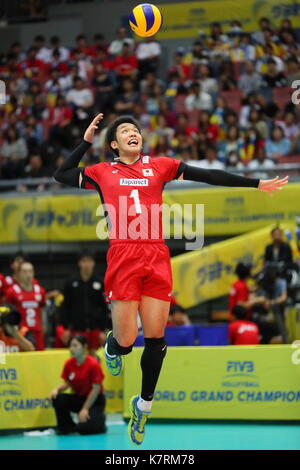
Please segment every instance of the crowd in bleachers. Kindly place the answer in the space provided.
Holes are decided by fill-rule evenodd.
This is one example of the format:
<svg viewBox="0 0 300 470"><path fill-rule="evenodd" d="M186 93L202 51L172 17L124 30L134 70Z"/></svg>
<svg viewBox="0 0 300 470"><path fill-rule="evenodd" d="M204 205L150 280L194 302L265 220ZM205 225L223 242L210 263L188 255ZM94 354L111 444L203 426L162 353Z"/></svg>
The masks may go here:
<svg viewBox="0 0 300 470"><path fill-rule="evenodd" d="M235 167L241 171L248 166L255 171L272 168L278 162L296 161L300 150L299 106L291 102L291 86L295 80L300 79L300 41L289 19L283 20L279 29L274 29L267 18L261 18L258 31L251 34L243 32L240 24L234 20L225 33L218 23L211 24L210 34L200 34L189 49L178 47L165 76L161 76L160 65L162 50L159 42L152 38L137 42L132 39L125 28L118 29L116 38L109 45L101 34L95 35L92 45L82 33L74 42L74 47L65 47L57 36L53 36L48 43L42 35L37 36L27 51L16 41L0 59L0 79L6 83L6 104L0 107L0 175L2 179L52 176L56 168L82 137L85 128L96 113L103 112L105 116L103 127L86 157L84 165L114 158L104 144L107 124L119 114L131 114L140 120L144 134L144 153L154 157L163 155L183 160L205 168ZM26 190L24 185L18 189Z"/></svg>

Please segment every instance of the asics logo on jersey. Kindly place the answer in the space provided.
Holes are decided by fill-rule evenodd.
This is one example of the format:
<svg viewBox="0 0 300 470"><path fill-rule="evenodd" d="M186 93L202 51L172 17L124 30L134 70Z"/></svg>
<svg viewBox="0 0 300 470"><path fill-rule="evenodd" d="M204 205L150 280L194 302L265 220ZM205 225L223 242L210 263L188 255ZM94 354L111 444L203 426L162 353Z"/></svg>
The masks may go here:
<svg viewBox="0 0 300 470"><path fill-rule="evenodd" d="M135 179L121 178L120 181L120 185L137 186L148 186L148 180L146 179Z"/></svg>
<svg viewBox="0 0 300 470"><path fill-rule="evenodd" d="M118 173L118 170L113 170L112 173Z"/></svg>
<svg viewBox="0 0 300 470"><path fill-rule="evenodd" d="M143 175L146 176L153 176L153 170L151 169L142 169Z"/></svg>

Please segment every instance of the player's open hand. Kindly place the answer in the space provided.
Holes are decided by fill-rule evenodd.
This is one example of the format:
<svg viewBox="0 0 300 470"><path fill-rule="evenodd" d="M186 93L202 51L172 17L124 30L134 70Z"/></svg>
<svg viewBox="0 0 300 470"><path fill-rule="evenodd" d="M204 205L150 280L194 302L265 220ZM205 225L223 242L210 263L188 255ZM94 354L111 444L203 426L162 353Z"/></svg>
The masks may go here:
<svg viewBox="0 0 300 470"><path fill-rule="evenodd" d="M98 130L98 124L103 118L103 113L100 113L95 117L89 126L86 130L84 136L84 140L92 144L95 131Z"/></svg>
<svg viewBox="0 0 300 470"><path fill-rule="evenodd" d="M260 191L269 193L271 196L273 191L280 191L288 182L288 176L285 177L281 179L280 180L278 176L276 178L268 180L260 180L260 182L258 188Z"/></svg>

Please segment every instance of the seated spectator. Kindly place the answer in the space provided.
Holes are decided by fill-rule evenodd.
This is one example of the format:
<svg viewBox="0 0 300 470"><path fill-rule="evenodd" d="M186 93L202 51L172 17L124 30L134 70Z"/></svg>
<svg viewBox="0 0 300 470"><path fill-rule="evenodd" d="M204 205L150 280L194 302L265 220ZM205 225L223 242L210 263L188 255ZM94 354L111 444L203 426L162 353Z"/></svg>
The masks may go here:
<svg viewBox="0 0 300 470"><path fill-rule="evenodd" d="M104 411L106 402L104 393L103 384L104 375L101 367L98 361L94 358L86 354L86 350L87 342L85 337L81 335L76 335L71 338L69 347L72 358L67 360L65 364L61 375L63 382L51 392L50 398L52 401L56 416L57 422L57 430L59 434L68 434L76 432L83 435L106 433L105 416ZM71 412L78 414L78 425L73 421L71 416ZM72 389L72 393L61 393L70 388Z"/></svg>
<svg viewBox="0 0 300 470"><path fill-rule="evenodd" d="M245 71L240 77L238 81L238 88L243 92L244 96L246 96L250 94L259 90L262 84L262 79L260 74L255 71L254 63L250 60L248 60L245 65Z"/></svg>
<svg viewBox="0 0 300 470"><path fill-rule="evenodd" d="M23 70L25 75L30 78L34 75L39 75L44 73L46 69L46 66L44 62L36 57L38 52L36 48L35 47L31 47L28 52L27 54L27 58L21 63L21 66Z"/></svg>
<svg viewBox="0 0 300 470"><path fill-rule="evenodd" d="M98 112L102 112L105 114L111 108L111 104L114 100L114 86L112 81L108 72L101 63L97 63L94 67L94 77L92 81L92 85L95 90L95 107Z"/></svg>
<svg viewBox="0 0 300 470"><path fill-rule="evenodd" d="M286 18L282 19L280 28L278 31L278 36L280 41L283 42L284 42L284 33L289 32L287 33L291 34L294 40L294 42L297 42L297 35L292 25L292 23L290 19L289 18Z"/></svg>
<svg viewBox="0 0 300 470"><path fill-rule="evenodd" d="M265 148L262 146L257 149L257 152L255 156L249 163L247 167L248 169L255 170L255 172L249 176L260 179L268 179L269 175L269 174L262 170L267 170L274 169L275 165L272 159L267 158Z"/></svg>
<svg viewBox="0 0 300 470"><path fill-rule="evenodd" d="M264 32L266 29L270 29L271 25L269 18L263 17L259 19L259 31L257 31L252 34L252 38L255 44L259 44L264 45L265 43Z"/></svg>
<svg viewBox="0 0 300 470"><path fill-rule="evenodd" d="M268 157L273 159L276 161L280 156L289 155L291 147L291 143L288 138L284 137L284 132L281 126L275 126L271 133L270 139L266 139L266 152Z"/></svg>
<svg viewBox="0 0 300 470"><path fill-rule="evenodd" d="M98 53L99 50L103 50L106 55L108 51L108 47L102 34L95 34L93 38L94 43L93 44L93 45L87 47L87 50L86 54L90 57L95 59L97 57Z"/></svg>
<svg viewBox="0 0 300 470"><path fill-rule="evenodd" d="M167 79L168 82L170 76L173 76L174 73L178 73L180 79L183 84L190 78L190 66L186 64L183 63L185 52L183 48L178 48L175 53L175 64L168 68Z"/></svg>
<svg viewBox="0 0 300 470"><path fill-rule="evenodd" d="M195 82L190 86L189 93L185 100L185 107L187 111L200 110L212 112L213 104L211 96L207 93L203 92L199 83Z"/></svg>
<svg viewBox="0 0 300 470"><path fill-rule="evenodd" d="M20 326L21 321L21 317L20 312L16 311L14 307L7 304L5 304L0 307L0 341L4 346L4 353L8 353L28 351L35 351L35 341L32 333L25 327Z"/></svg>
<svg viewBox="0 0 300 470"><path fill-rule="evenodd" d="M153 88L157 85L159 85L162 89L165 86L164 82L160 79L156 77L155 73L151 72L150 72L146 74L145 78L139 81L140 91L141 94L149 94Z"/></svg>
<svg viewBox="0 0 300 470"><path fill-rule="evenodd" d="M139 78L144 78L148 72L152 72L156 74L159 65L159 61L161 54L161 48L160 43L156 41L154 36L151 36L138 43L136 50L136 56L138 60L139 74Z"/></svg>
<svg viewBox="0 0 300 470"><path fill-rule="evenodd" d="M225 136L225 139L218 144L218 157L221 161L226 162L226 165L230 164L229 163L229 155L233 152L237 155L238 160L239 158L239 146L240 148L239 139L239 130L238 126L232 125L231 127L230 125Z"/></svg>
<svg viewBox="0 0 300 470"><path fill-rule="evenodd" d="M24 175L25 178L35 179L36 178L50 177L53 175L52 171L46 168L42 159L39 154L32 154L29 158L28 164L25 168ZM45 191L46 187L45 184L40 184L36 187L35 185L25 185L19 186L19 191L26 191L31 189L35 189L37 191Z"/></svg>
<svg viewBox="0 0 300 470"><path fill-rule="evenodd" d="M259 133L255 128L251 127L248 130L241 132L239 142L239 153L240 159L244 164L248 164L248 162L252 160L257 153L259 148L264 145L264 141L260 137Z"/></svg>
<svg viewBox="0 0 300 470"><path fill-rule="evenodd" d="M170 148L170 143L168 138L167 135L157 135L155 139L153 139L150 143L150 156L153 157L172 157L174 156L174 152L175 151Z"/></svg>
<svg viewBox="0 0 300 470"><path fill-rule="evenodd" d="M60 57L60 53L58 49L56 49L52 50L52 51L50 64L47 64L46 72L50 75L53 69L57 69L58 70L60 74L65 75L68 73L68 66L66 62L62 62Z"/></svg>
<svg viewBox="0 0 300 470"><path fill-rule="evenodd" d="M206 158L196 161L191 161L190 164L197 167L212 170L210 169L217 170L223 170L225 167L224 163L220 162L217 158L217 153L216 148L212 145L208 145L206 151Z"/></svg>
<svg viewBox="0 0 300 470"><path fill-rule="evenodd" d="M47 47L45 46L46 42L45 37L42 35L38 35L34 38L33 47L35 47L37 51L36 58L47 64L52 61L51 60L51 50Z"/></svg>
<svg viewBox="0 0 300 470"><path fill-rule="evenodd" d="M139 96L138 92L135 91L135 86L134 82L129 77L123 80L121 88L121 92L116 98L114 107L116 112L119 114L129 114L133 111L134 104L138 102Z"/></svg>
<svg viewBox="0 0 300 470"><path fill-rule="evenodd" d="M209 143L214 144L216 143L220 133L220 130L217 124L211 122L211 118L210 113L206 111L202 111L199 117L199 128L200 132L202 132L206 134L207 140ZM197 129L193 129L194 132L197 132Z"/></svg>
<svg viewBox="0 0 300 470"><path fill-rule="evenodd" d="M263 49L262 55L260 59L256 63L256 68L257 72L263 74L267 74L269 69L271 72L270 77L270 81L274 80L275 75L275 81L277 77L274 71L275 68L277 73L282 73L284 70L284 64L283 60L279 57L275 55L273 49L271 45L266 45ZM280 75L278 78L278 83L281 78L283 84L284 82L283 77ZM282 84L278 86L286 86Z"/></svg>
<svg viewBox="0 0 300 470"><path fill-rule="evenodd" d="M254 128L257 132L259 137L264 140L268 138L269 136L269 128L265 118L263 118L263 114L261 110L256 107L257 108L251 108L249 112L247 125L245 127L249 129L250 128Z"/></svg>
<svg viewBox="0 0 300 470"><path fill-rule="evenodd" d="M166 117L165 119L164 115L159 114L157 117L157 125L153 132L150 134L149 139L151 141L151 145L154 146L159 136L163 136L167 138L167 143L170 144L175 132L172 128L167 126Z"/></svg>
<svg viewBox="0 0 300 470"><path fill-rule="evenodd" d="M284 136L289 139L292 145L291 152L295 149L297 140L299 139L300 135L300 128L298 123L297 122L295 114L291 111L287 112L286 112L282 120L280 120L276 121L276 125L280 126L283 130L284 132Z"/></svg>
<svg viewBox="0 0 300 470"><path fill-rule="evenodd" d="M61 42L59 37L57 36L52 36L50 40L51 47L52 51L57 48L60 54L60 61L63 62L68 62L70 58L70 52L68 48L61 46Z"/></svg>
<svg viewBox="0 0 300 470"><path fill-rule="evenodd" d="M67 105L64 95L57 95L55 103L53 107L48 108L44 118L50 122L50 131L49 129L50 139L53 140L58 141L61 146L68 149L72 147L73 143L73 139L72 134L71 125L73 114L71 107Z"/></svg>
<svg viewBox="0 0 300 470"><path fill-rule="evenodd" d="M130 52L133 52L134 46L134 40L130 37L128 36L128 32L126 28L122 27L119 27L117 31L117 39L113 40L109 46L108 51L109 55L116 56L120 55L123 48L124 42L129 43L130 45Z"/></svg>
<svg viewBox="0 0 300 470"><path fill-rule="evenodd" d="M19 136L19 133L14 126L10 126L3 134L3 143L0 148L0 154L3 158L2 168L1 172L3 177L8 179L17 178L21 176L23 171L25 159L26 159L28 151L25 139Z"/></svg>
<svg viewBox="0 0 300 470"><path fill-rule="evenodd" d="M18 40L11 45L10 53L14 54L16 57L17 63L20 64L26 59L26 55L25 52L22 51L22 47L20 42Z"/></svg>
<svg viewBox="0 0 300 470"><path fill-rule="evenodd" d="M271 230L272 243L267 245L265 251L264 259L265 263L270 262L283 262L288 264L293 262L292 252L289 244L283 241L283 231L278 227Z"/></svg>
<svg viewBox="0 0 300 470"><path fill-rule="evenodd" d="M120 79L126 77L134 79L137 73L138 66L138 62L136 57L131 51L130 44L125 41L120 55L116 56L114 60L112 65L113 69L117 75Z"/></svg>
<svg viewBox="0 0 300 470"><path fill-rule="evenodd" d="M286 77L283 73L282 71L278 71L276 62L273 58L269 58L267 62L267 69L266 73L262 75L262 86L265 86L270 88L287 86L287 81Z"/></svg>
<svg viewBox="0 0 300 470"><path fill-rule="evenodd" d="M170 307L169 316L167 324L167 327L172 326L176 326L188 325L192 324L184 308L177 304L171 304Z"/></svg>
<svg viewBox="0 0 300 470"><path fill-rule="evenodd" d="M232 311L232 320L229 324L229 340L230 344L235 345L251 345L259 344L259 329L257 325L252 321L246 320L247 316L247 310L243 307L239 305L235 305Z"/></svg>
<svg viewBox="0 0 300 470"><path fill-rule="evenodd" d="M9 53L6 57L6 62L5 59L4 59L0 66L0 74L1 78L6 80L11 79L14 77L21 77L23 72L21 65L18 63L17 59L17 55L13 53Z"/></svg>
<svg viewBox="0 0 300 470"><path fill-rule="evenodd" d="M198 74L200 85L202 91L209 94L214 95L218 92L218 83L216 79L211 77L211 73L209 67L206 65L201 64L203 65L199 65L199 74Z"/></svg>
<svg viewBox="0 0 300 470"><path fill-rule="evenodd" d="M91 78L93 71L93 66L89 57L85 55L78 49L74 49L72 52L72 56L73 62L77 64L78 68L78 76L84 81L86 81Z"/></svg>
<svg viewBox="0 0 300 470"><path fill-rule="evenodd" d="M300 80L300 64L297 58L291 57L289 57L286 62L287 70L287 85L291 87L296 80Z"/></svg>
<svg viewBox="0 0 300 470"><path fill-rule="evenodd" d="M209 44L211 44L217 41L220 41L225 44L226 43L228 43L228 37L227 35L223 33L221 24L219 22L215 22L210 25L211 30L210 31Z"/></svg>
<svg viewBox="0 0 300 470"><path fill-rule="evenodd" d="M81 122L83 127L89 119L92 112L92 108L94 104L94 97L92 91L87 87L82 79L78 76L74 78L74 87L67 93L66 98L66 102L72 105L75 121L76 123Z"/></svg>
<svg viewBox="0 0 300 470"><path fill-rule="evenodd" d="M251 42L251 35L248 33L243 32L240 36L240 47L243 51L244 55L244 60L248 63L254 61L256 58L256 51L255 47Z"/></svg>
<svg viewBox="0 0 300 470"><path fill-rule="evenodd" d="M226 61L222 61L220 65L219 72L219 77L218 82L220 91L228 91L235 90L237 87L237 83L234 77L233 63L231 62Z"/></svg>
<svg viewBox="0 0 300 470"><path fill-rule="evenodd" d="M184 60L184 64L189 65L191 65L191 77L194 77L195 71L195 66L202 64L208 65L209 61L209 55L208 51L204 48L202 43L200 40L196 40L193 44L191 52L185 56Z"/></svg>

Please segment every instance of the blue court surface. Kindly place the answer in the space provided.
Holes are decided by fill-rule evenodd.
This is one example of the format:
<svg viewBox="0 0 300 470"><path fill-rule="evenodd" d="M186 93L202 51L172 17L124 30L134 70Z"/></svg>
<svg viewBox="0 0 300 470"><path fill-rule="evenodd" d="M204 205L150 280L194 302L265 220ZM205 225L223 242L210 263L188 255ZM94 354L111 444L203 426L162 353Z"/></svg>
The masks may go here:
<svg viewBox="0 0 300 470"><path fill-rule="evenodd" d="M143 445L138 448L130 444L127 435L127 425L122 420L121 416L108 416L108 432L104 435L78 436L80 435L59 436L55 435L27 436L23 434L5 435L0 436L0 449L5 450L140 450L224 450L300 450L300 424L290 424L212 423L201 423L147 424L145 441Z"/></svg>

